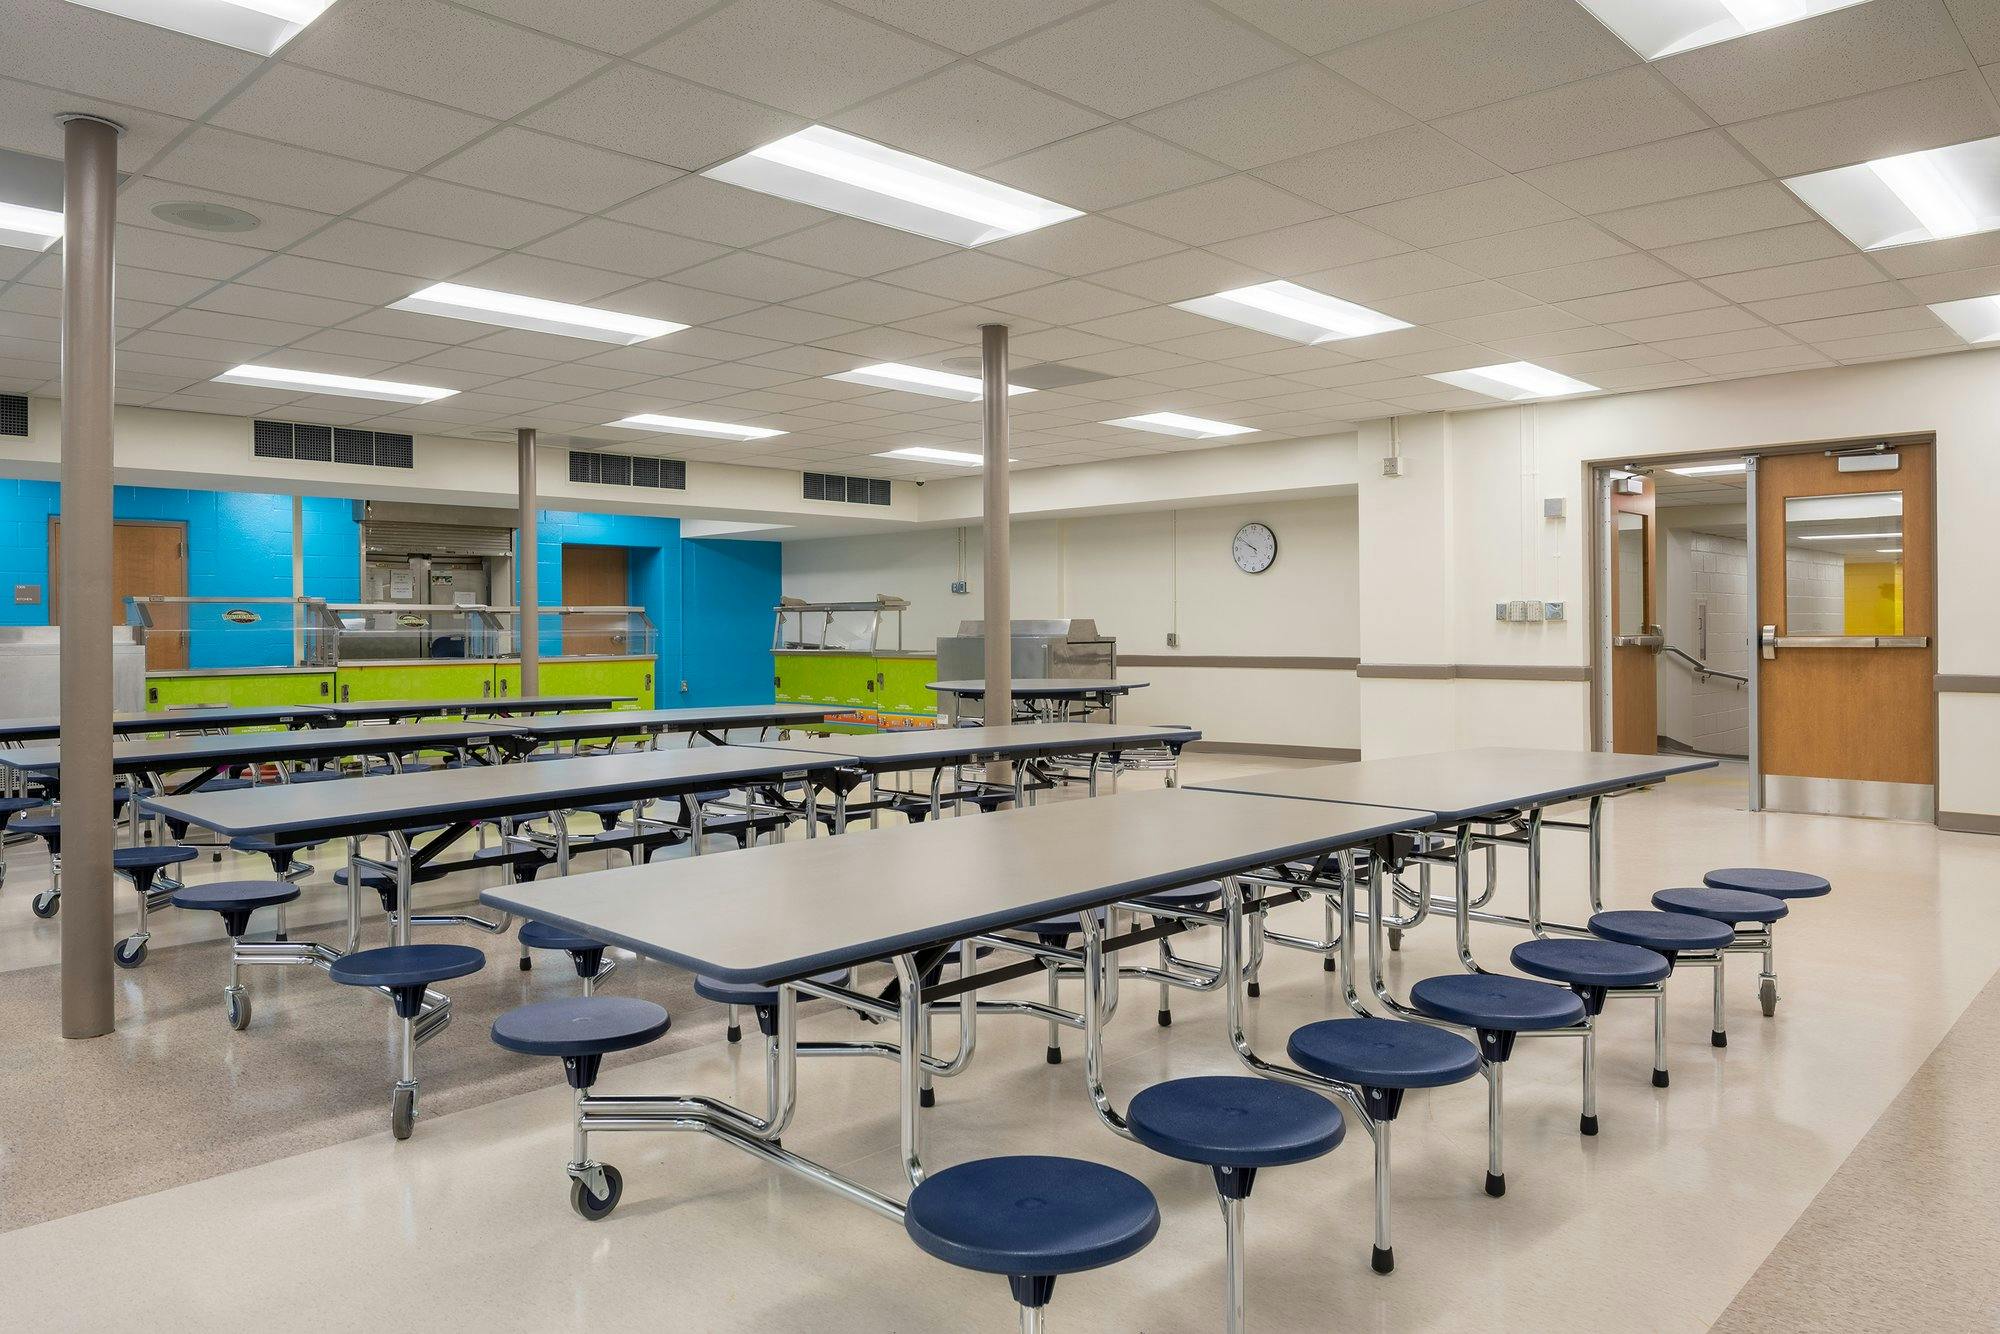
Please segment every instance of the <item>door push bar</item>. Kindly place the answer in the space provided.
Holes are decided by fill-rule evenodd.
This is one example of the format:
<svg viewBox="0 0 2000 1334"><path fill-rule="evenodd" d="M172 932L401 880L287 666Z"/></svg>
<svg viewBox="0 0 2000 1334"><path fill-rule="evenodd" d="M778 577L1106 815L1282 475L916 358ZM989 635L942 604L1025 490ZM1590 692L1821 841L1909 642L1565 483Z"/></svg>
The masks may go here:
<svg viewBox="0 0 2000 1334"><path fill-rule="evenodd" d="M1885 649L1926 648L1930 646L1930 637L1921 635L1849 636L1835 635L1781 636L1775 625L1763 625L1760 631L1761 657L1766 660L1775 659L1777 648L1806 648Z"/></svg>

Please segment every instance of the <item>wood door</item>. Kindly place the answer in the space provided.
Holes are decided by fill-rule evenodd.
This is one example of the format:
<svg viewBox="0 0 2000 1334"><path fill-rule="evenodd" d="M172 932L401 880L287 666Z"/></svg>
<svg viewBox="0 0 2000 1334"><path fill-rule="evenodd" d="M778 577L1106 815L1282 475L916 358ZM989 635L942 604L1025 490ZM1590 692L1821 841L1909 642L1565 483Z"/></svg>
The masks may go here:
<svg viewBox="0 0 2000 1334"><path fill-rule="evenodd" d="M114 522L113 571L114 625L126 624L126 598L134 596L184 596L186 592L186 532L184 524L131 521ZM147 640L147 670L186 670L190 659L184 608L178 608L171 621L160 616ZM51 518L49 532L49 600L51 624L60 624L60 519Z"/></svg>
<svg viewBox="0 0 2000 1334"><path fill-rule="evenodd" d="M1761 769L1768 778L1904 784L1933 789L1936 769L1934 504L1931 444L1900 446L1895 471L1840 472L1837 458L1818 452L1765 457L1758 462L1756 529L1759 621L1782 638L1822 636L1866 643L1833 647L1777 645L1753 663L1759 674L1759 736ZM1923 640L1921 646L1875 647L1875 637ZM1799 785L1766 781L1766 797ZM1807 809L1780 796L1771 805Z"/></svg>
<svg viewBox="0 0 2000 1334"><path fill-rule="evenodd" d="M1622 754L1656 754L1658 735L1657 702L1658 623L1655 546L1655 494L1651 480L1641 478L1639 494L1611 493L1611 505L1612 749Z"/></svg>
<svg viewBox="0 0 2000 1334"><path fill-rule="evenodd" d="M622 547L565 544L562 549L563 604L567 606L624 606L630 602L628 551ZM581 622L565 629L561 653L568 655L591 654L619 654L627 651L625 636L607 621L596 626Z"/></svg>

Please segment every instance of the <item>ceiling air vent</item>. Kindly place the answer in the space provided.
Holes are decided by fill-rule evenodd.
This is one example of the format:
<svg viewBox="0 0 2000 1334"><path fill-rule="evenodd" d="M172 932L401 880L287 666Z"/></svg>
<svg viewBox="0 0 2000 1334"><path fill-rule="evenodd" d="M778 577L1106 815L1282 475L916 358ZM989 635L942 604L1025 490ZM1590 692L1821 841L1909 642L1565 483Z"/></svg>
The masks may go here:
<svg viewBox="0 0 2000 1334"><path fill-rule="evenodd" d="M891 484L888 480L817 473L804 473L803 478L803 499L886 506L891 505Z"/></svg>
<svg viewBox="0 0 2000 1334"><path fill-rule="evenodd" d="M0 398L0 436L26 437L28 433L28 400L25 396L4 394Z"/></svg>
<svg viewBox="0 0 2000 1334"><path fill-rule="evenodd" d="M382 433L320 425L257 420L253 422L253 451L254 457L340 463L348 465L412 469L414 465L413 438L408 434Z"/></svg>
<svg viewBox="0 0 2000 1334"><path fill-rule="evenodd" d="M686 490L686 466L684 461L646 456L629 456L596 451L572 450L569 454L569 481L581 483L679 490Z"/></svg>

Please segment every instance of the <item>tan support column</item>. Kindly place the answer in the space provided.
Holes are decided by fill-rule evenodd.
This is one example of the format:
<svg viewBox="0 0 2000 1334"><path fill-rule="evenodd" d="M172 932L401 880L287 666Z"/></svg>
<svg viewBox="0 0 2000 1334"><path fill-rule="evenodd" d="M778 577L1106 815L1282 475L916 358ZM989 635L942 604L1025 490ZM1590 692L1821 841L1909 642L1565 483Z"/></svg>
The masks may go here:
<svg viewBox="0 0 2000 1334"><path fill-rule="evenodd" d="M988 726L1011 722L1011 585L1010 576L1011 510L1009 469L1008 326L984 324L981 328L984 564L984 719Z"/></svg>
<svg viewBox="0 0 2000 1334"><path fill-rule="evenodd" d="M517 428L518 473L517 496L518 507L516 569L519 586L519 611L516 617L522 695L531 697L540 693L539 675L538 498L536 467L538 431L534 428Z"/></svg>
<svg viewBox="0 0 2000 1334"><path fill-rule="evenodd" d="M113 732L113 657L110 627L119 619L113 595L113 257L119 126L94 116L62 116L65 148L60 505L63 527L59 570L64 624L60 642L59 742L64 895L61 910L61 1031L66 1039L108 1035L115 1027L112 969Z"/></svg>

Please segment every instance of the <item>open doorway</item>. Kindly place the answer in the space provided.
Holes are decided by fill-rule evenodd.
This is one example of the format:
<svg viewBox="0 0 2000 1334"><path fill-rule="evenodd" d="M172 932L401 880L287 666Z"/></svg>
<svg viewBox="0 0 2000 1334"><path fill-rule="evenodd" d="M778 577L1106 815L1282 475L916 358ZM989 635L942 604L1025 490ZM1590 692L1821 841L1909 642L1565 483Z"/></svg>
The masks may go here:
<svg viewBox="0 0 2000 1334"><path fill-rule="evenodd" d="M1745 463L1734 459L1656 468L1649 479L1655 491L1660 559L1658 597L1662 643L1657 656L1658 749L1745 760L1750 750L1749 672L1751 664L1750 569Z"/></svg>

